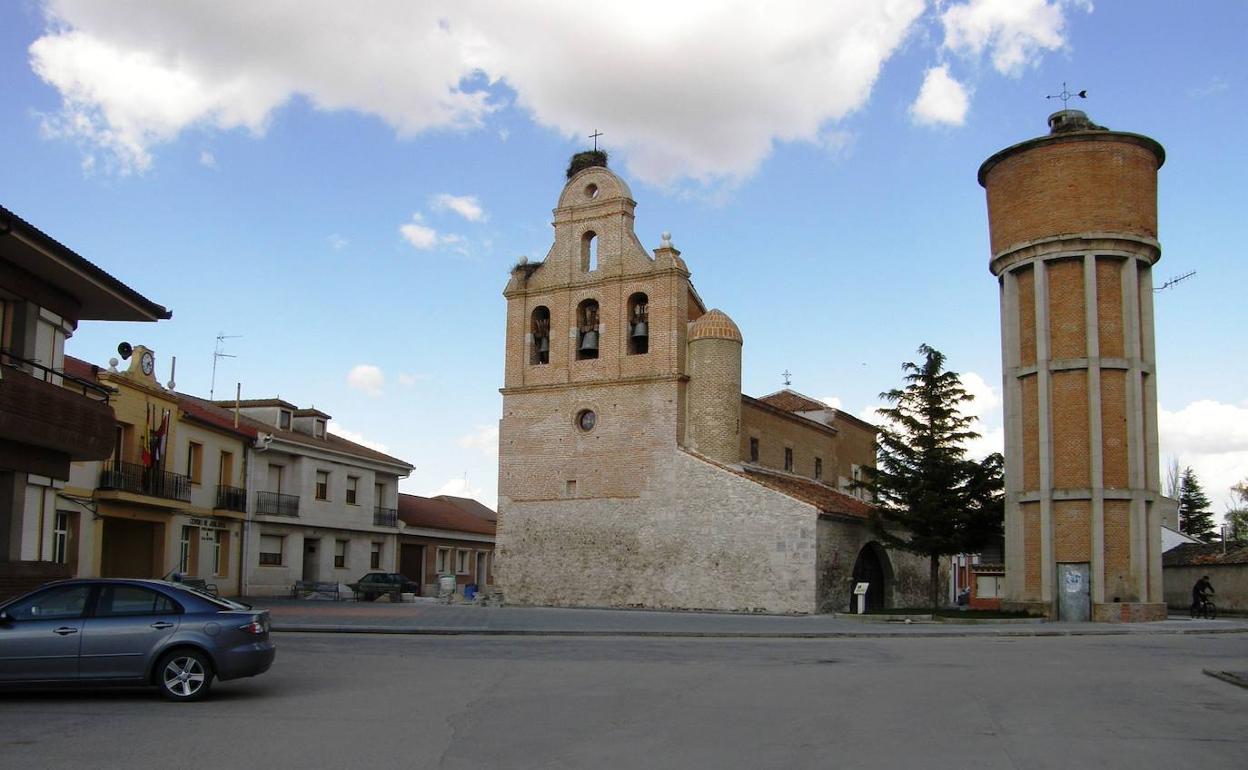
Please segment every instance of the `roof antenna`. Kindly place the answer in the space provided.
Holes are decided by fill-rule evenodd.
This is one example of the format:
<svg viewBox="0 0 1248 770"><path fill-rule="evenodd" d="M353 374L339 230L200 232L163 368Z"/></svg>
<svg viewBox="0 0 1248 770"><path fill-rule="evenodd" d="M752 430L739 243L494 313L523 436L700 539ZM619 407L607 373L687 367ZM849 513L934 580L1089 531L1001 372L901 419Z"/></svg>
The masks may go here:
<svg viewBox="0 0 1248 770"><path fill-rule="evenodd" d="M1154 292L1160 292L1170 288L1179 283L1187 279L1196 275L1196 271L1191 271L1187 273L1170 279L1165 282L1159 287L1154 287Z"/></svg>
<svg viewBox="0 0 1248 770"><path fill-rule="evenodd" d="M216 341L214 349L213 360L212 375L210 387L210 396L209 401L214 400L215 388L215 376L219 358L228 357L235 358L237 356L223 352L224 344L224 339L241 338L243 335L227 335L222 332L216 336Z"/></svg>

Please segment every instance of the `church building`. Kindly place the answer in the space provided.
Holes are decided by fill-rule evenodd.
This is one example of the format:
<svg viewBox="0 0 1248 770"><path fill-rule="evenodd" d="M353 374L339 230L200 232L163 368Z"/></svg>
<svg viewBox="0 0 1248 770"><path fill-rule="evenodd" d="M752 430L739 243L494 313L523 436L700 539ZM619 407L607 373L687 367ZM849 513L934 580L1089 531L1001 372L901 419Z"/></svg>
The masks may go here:
<svg viewBox="0 0 1248 770"><path fill-rule="evenodd" d="M606 167L605 153L578 154L554 211L555 241L544 261L517 263L507 285L506 360L501 423L496 582L509 604L608 606L810 613L848 610L855 582L869 582L867 601L873 608L923 604L928 568L923 558L882 548L868 522L871 507L851 482L875 463L876 431L873 425L788 389L758 399L741 394L743 335L727 313L706 307L690 281L690 270L666 233L652 254L634 235L634 200L626 182Z"/></svg>

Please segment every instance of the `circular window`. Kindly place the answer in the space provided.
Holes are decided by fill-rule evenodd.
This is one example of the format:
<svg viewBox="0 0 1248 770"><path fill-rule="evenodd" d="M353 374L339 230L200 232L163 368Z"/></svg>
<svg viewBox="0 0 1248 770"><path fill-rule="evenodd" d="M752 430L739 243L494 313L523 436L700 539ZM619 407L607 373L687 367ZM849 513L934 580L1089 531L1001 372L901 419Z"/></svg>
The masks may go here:
<svg viewBox="0 0 1248 770"><path fill-rule="evenodd" d="M594 411L590 410L582 410L577 416L577 426L583 431L587 432L592 431L596 424L596 415Z"/></svg>
<svg viewBox="0 0 1248 770"><path fill-rule="evenodd" d="M596 198L599 192L599 189L596 184L592 184L587 185L584 191L586 196L591 199Z"/></svg>

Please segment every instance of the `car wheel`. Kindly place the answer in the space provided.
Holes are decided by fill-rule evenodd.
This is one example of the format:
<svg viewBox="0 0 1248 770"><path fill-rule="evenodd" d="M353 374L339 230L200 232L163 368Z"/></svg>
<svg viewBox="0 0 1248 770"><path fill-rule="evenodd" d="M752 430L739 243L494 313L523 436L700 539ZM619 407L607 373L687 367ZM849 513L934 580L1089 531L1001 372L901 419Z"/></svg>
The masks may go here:
<svg viewBox="0 0 1248 770"><path fill-rule="evenodd" d="M212 683L213 675L211 663L203 653L192 649L183 649L173 651L162 658L157 668L157 680L164 698L174 701L193 701L201 699L206 696Z"/></svg>
<svg viewBox="0 0 1248 770"><path fill-rule="evenodd" d="M369 602L373 602L377 599L378 595L374 593L364 593L364 600Z"/></svg>

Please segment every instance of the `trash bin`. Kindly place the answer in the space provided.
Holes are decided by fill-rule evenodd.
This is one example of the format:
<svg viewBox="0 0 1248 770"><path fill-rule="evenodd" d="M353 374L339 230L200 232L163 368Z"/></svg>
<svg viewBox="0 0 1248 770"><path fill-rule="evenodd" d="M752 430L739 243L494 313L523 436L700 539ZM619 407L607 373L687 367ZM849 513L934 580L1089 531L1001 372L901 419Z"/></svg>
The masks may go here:
<svg viewBox="0 0 1248 770"><path fill-rule="evenodd" d="M456 587L456 576L452 574L439 575L438 582L438 593L439 597L448 597L454 594Z"/></svg>
<svg viewBox="0 0 1248 770"><path fill-rule="evenodd" d="M477 590L477 584L465 584L463 591L463 595L466 600L471 600L475 597Z"/></svg>

